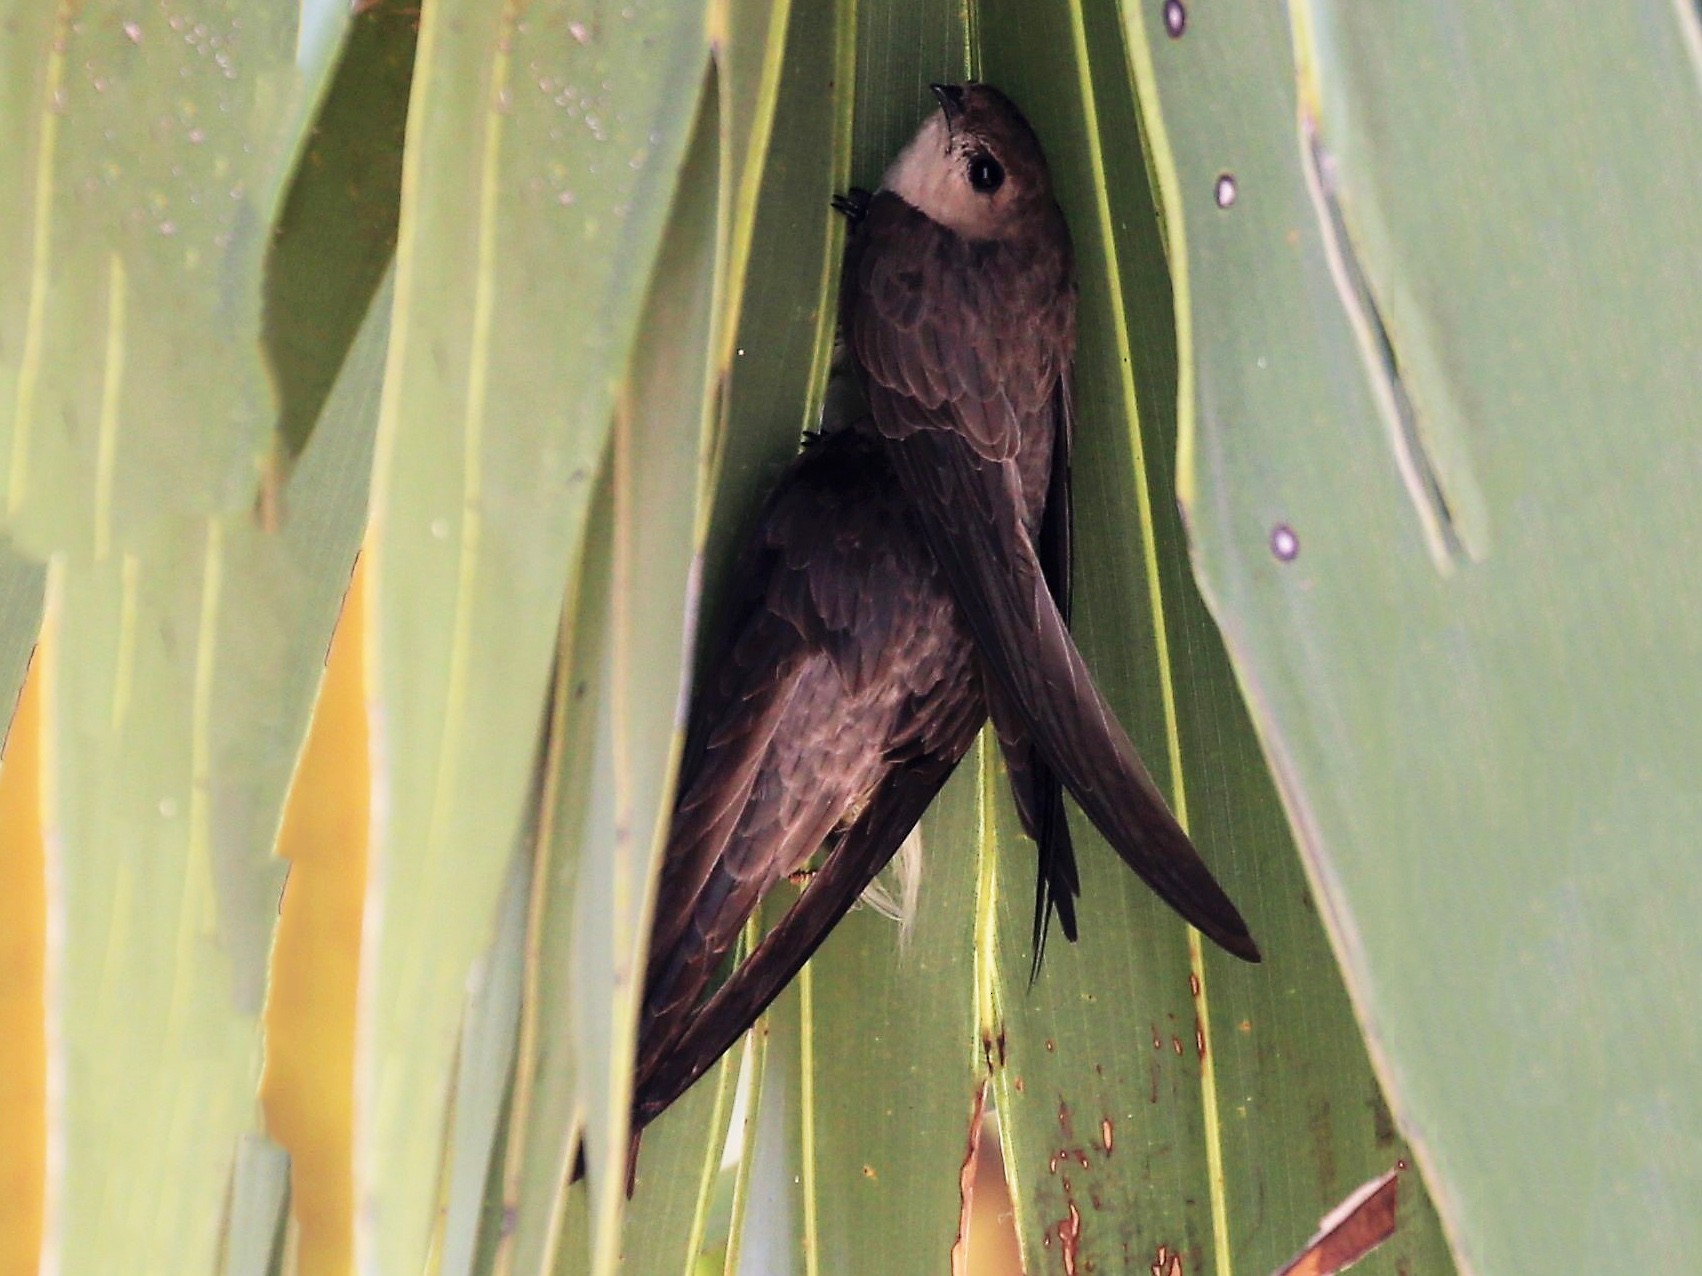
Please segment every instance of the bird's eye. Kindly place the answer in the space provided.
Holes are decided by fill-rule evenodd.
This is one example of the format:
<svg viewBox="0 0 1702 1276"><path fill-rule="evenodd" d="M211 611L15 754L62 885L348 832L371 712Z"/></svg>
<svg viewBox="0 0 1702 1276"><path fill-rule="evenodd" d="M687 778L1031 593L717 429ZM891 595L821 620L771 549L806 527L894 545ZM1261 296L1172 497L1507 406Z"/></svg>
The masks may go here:
<svg viewBox="0 0 1702 1276"><path fill-rule="evenodd" d="M997 191L1005 180L1005 171L998 161L989 155L982 154L973 157L970 162L968 173L971 185L978 192L989 195Z"/></svg>

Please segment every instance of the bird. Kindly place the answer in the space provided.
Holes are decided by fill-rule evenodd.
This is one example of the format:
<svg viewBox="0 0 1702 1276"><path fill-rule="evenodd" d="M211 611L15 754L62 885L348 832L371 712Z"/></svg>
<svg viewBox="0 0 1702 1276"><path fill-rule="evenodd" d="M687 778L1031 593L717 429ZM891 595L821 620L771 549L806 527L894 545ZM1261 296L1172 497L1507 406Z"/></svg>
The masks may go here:
<svg viewBox="0 0 1702 1276"><path fill-rule="evenodd" d="M1032 980L1052 916L1073 942L1080 882L1062 794L1067 790L1117 854L1186 920L1237 958L1261 960L1247 926L1167 807L1069 635L1070 464L1076 292L1072 243L1040 142L1018 107L996 87L974 83L932 86L937 102L872 193L856 189L834 202L850 223L841 277L836 363L847 384L830 397L852 405L807 441L764 502L731 577L720 639L695 682L672 817L656 892L638 1036L632 1121L635 1136L729 1048L793 977L893 855L990 718L1001 748L1022 826L1038 847ZM814 860L817 866L794 904L717 988L714 979L763 896Z"/></svg>

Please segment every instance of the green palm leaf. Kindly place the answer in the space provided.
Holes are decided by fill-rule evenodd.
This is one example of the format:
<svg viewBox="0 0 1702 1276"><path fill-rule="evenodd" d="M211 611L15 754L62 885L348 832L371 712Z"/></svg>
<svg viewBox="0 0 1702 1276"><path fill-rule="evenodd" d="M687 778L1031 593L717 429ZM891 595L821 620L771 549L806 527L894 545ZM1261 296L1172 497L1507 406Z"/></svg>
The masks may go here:
<svg viewBox="0 0 1702 1276"><path fill-rule="evenodd" d="M363 1273L969 1272L963 1226L983 1109L994 1107L1028 1270L1273 1272L1345 1195L1403 1161L1398 1231L1362 1271L1449 1271L1443 1228L1474 1271L1559 1270L1606 1251L1638 1270L1677 1270L1695 1247L1694 1035L1670 1009L1690 970L1692 712L1681 636L1692 629L1694 253L1702 31L1692 6L1649 0L1615 16L1576 6L1516 28L1496 9L891 0L375 5L217 3L192 9L9 5L0 43L0 695L36 679L0 773L6 809L40 812L0 830L0 891L48 899L0 1018L0 1161L0 1251L63 1272L314 1271L315 1255L353 1252ZM668 821L686 686L744 526L822 401L842 232L829 197L878 176L929 105L926 83L970 76L1007 88L1044 137L1079 257L1076 634L1096 676L1268 957L1253 969L1201 946L1079 820L1082 934L1029 979L1034 850L1017 828L996 749L978 745L925 819L913 924L856 909L745 1043L646 1134L636 1194L625 1193L630 1060L653 874ZM293 1127L263 1134L261 1017L283 873L272 852L353 558L365 544L364 603L342 621L365 649L370 804L364 921L318 941L361 947L347 1219L289 1214L287 1168L325 1165Z"/></svg>

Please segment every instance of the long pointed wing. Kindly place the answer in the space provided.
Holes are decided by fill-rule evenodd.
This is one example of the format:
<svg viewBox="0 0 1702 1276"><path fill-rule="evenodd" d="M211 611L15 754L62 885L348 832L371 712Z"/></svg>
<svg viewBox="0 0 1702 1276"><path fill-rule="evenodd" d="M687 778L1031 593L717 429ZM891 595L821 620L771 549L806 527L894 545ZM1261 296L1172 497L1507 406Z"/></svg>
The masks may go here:
<svg viewBox="0 0 1702 1276"><path fill-rule="evenodd" d="M783 499L778 493L766 503L729 582L729 597L719 621L725 637L698 676L678 782L678 794L654 905L639 1044L640 1059L665 1049L680 1019L691 1009L774 874L761 862L763 848L747 835L741 854L730 858L727 850L750 806L777 728L812 655L796 627L769 605L767 594L779 568L778 553L765 533Z"/></svg>
<svg viewBox="0 0 1702 1276"><path fill-rule="evenodd" d="M1077 937L1074 902L1080 896L1080 880L1063 800L1062 782L1037 751L1019 719L1002 705L1002 697L992 696L993 717L998 729L1019 814L1038 849L1030 983L1039 976L1050 917L1055 910L1067 941L1074 942ZM1037 546L1044 577L1066 626L1071 617L1073 536L1071 486L1073 411L1070 377L1060 376L1053 398L1053 455L1046 504Z"/></svg>
<svg viewBox="0 0 1702 1276"><path fill-rule="evenodd" d="M974 635L987 673L1027 728L1041 754L1119 855L1175 910L1228 952L1255 962L1259 953L1238 911L1213 878L1145 772L1128 737L1097 688L1048 589L1035 549L1017 518L1009 467L978 454L965 438L949 429L924 427L887 441L889 455L927 538ZM871 386L871 402L877 421L916 410L881 386Z"/></svg>
<svg viewBox="0 0 1702 1276"><path fill-rule="evenodd" d="M667 1053L637 1084L633 1119L635 1130L644 1127L678 1098L745 1032L792 979L896 851L949 776L973 736L972 727L952 756L928 756L893 774L852 827L848 829L793 906L695 1016Z"/></svg>
<svg viewBox="0 0 1702 1276"><path fill-rule="evenodd" d="M815 441L793 462L764 506L730 582L732 598L724 638L701 670L654 911L638 1057L640 1073L653 1066L690 1019L751 912L773 883L818 848L855 798L856 776L878 759L886 744L857 713L866 696L878 694L885 629L914 597L892 593L900 572L891 559L896 541L876 533L900 501L889 470L871 445L848 435Z"/></svg>

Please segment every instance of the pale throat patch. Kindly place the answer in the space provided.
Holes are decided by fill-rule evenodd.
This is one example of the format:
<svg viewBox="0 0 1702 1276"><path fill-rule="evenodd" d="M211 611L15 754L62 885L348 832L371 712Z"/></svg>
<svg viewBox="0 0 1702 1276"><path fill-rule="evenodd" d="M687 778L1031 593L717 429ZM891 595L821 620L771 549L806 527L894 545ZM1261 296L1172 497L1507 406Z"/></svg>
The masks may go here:
<svg viewBox="0 0 1702 1276"><path fill-rule="evenodd" d="M962 155L953 149L944 113L937 110L924 121L911 141L895 159L883 175L882 186L935 221L968 238L988 238L994 233L995 221L989 200L972 189L965 171Z"/></svg>

